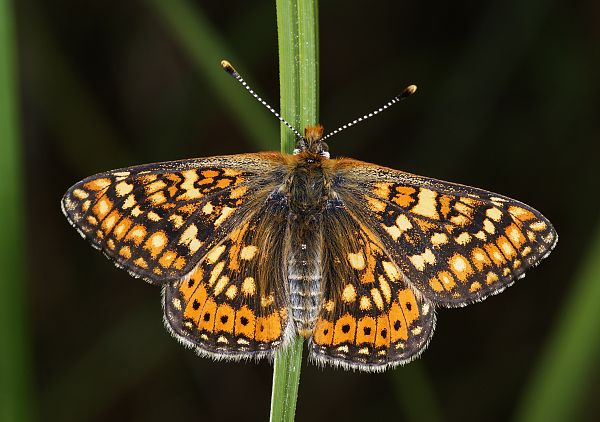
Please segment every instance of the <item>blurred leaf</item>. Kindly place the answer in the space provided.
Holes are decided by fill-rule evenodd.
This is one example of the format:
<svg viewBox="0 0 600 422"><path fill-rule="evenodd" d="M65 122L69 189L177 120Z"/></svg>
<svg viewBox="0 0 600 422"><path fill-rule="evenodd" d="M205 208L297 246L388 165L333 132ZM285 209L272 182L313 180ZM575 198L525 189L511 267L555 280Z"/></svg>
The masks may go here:
<svg viewBox="0 0 600 422"><path fill-rule="evenodd" d="M512 90L509 84L511 77L534 44L554 1L550 0L523 1L514 0L510 2L497 0L484 3L486 9L474 29L469 43L465 47L461 57L457 59L453 69L449 69L445 85L435 94L436 98L429 107L431 111L422 138L428 145L447 144L449 136L452 137L452 158L463 159L468 153L470 147L480 141L481 134L490 120L499 97ZM430 148L424 148L415 152L424 155L443 173L456 165L454 159L450 160L446 154L430 154ZM460 110L460 115L453 111Z"/></svg>
<svg viewBox="0 0 600 422"><path fill-rule="evenodd" d="M98 163L111 167L119 167L126 163L132 162L132 155L121 140L119 135L89 89L81 79L77 71L71 64L45 19L33 5L24 9L24 42L29 53L27 57L26 75L32 94L31 98L55 136L63 155L69 159L73 167L83 174L87 174L98 171Z"/></svg>
<svg viewBox="0 0 600 422"><path fill-rule="evenodd" d="M232 58L231 51L219 34L212 26L199 8L194 8L185 0L150 0L184 49L202 74L210 83L214 90L214 94L230 107L234 113L236 121L240 122L243 128L258 149L265 150L275 149L273 141L277 139L274 123L275 119L253 98L231 78L223 71L219 64L221 59L231 59L235 67L236 63Z"/></svg>
<svg viewBox="0 0 600 422"><path fill-rule="evenodd" d="M111 327L106 333L97 336L97 340L85 351L80 354L80 358L60 374L43 395L41 406L44 415L52 414L53 420L66 422L88 420L108 409L131 388L137 385L144 376L163 364L168 350L165 346L170 339L163 340L156 338L154 329L149 328L151 322L157 322L157 306L132 308L119 323ZM133 338L138 347L131 347ZM56 403L68 403L68 405L57 406ZM126 371L119 362L128 367Z"/></svg>
<svg viewBox="0 0 600 422"><path fill-rule="evenodd" d="M407 421L425 421L432 422L445 420L444 419L432 385L424 366L423 361L414 361L391 372L391 376L395 390L397 401L401 405L401 410Z"/></svg>
<svg viewBox="0 0 600 422"><path fill-rule="evenodd" d="M556 328L544 350L538 366L533 374L516 415L516 420L526 422L580 420L583 416L580 406L598 372L598 356L600 352L600 331L597 326L600 319L600 223L596 228L593 239L566 303L562 306Z"/></svg>
<svg viewBox="0 0 600 422"><path fill-rule="evenodd" d="M20 115L19 110L15 30L15 19L12 2L8 0L0 0L0 200L2 204L0 211L0 330L2 337L0 344L0 421L26 421L31 419L34 412L31 394L31 360L29 331L26 304L27 299L25 273L24 187L20 130Z"/></svg>

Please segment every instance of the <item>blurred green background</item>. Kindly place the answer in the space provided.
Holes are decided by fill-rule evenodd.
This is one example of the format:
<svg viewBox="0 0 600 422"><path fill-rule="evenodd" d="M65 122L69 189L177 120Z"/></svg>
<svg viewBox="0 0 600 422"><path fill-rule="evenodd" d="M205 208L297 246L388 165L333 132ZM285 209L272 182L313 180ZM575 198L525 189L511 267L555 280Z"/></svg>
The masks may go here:
<svg viewBox="0 0 600 422"><path fill-rule="evenodd" d="M72 183L100 171L142 163L279 148L279 123L219 68L219 60L226 57L263 97L278 109L277 31L274 2L163 0L129 1L21 0L12 11L0 0L0 33L14 25L16 41L0 36L1 99L1 264L1 418L60 421L267 420L273 368L267 363L223 363L201 358L178 344L163 328L159 289L129 277L84 242L60 213L59 199ZM561 239L550 257L505 293L466 308L439 311L437 331L420 361L384 374L365 374L318 368L304 360L297 411L297 420L573 420L593 420L600 412L600 369L596 358L600 349L600 178L598 174L600 122L600 3L593 1L506 0L470 1L433 4L415 1L357 2L320 2L321 122L330 130L381 105L411 82L419 86L418 94L384 114L334 138L329 143L334 156L343 155L433 177L481 187L520 199L542 211L554 224ZM10 77L11 46L16 49L15 78ZM16 111L17 131L10 126L11 110ZM6 409L26 408L20 416Z"/></svg>

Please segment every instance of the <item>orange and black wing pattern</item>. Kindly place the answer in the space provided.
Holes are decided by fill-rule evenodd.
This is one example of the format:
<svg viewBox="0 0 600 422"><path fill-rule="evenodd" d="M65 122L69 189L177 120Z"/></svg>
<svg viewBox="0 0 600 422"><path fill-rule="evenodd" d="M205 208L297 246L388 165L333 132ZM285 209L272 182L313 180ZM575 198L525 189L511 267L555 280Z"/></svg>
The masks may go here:
<svg viewBox="0 0 600 422"><path fill-rule="evenodd" d="M294 324L288 322L287 302L283 288L285 284L282 270L284 261L282 244L285 235L287 216L287 208L284 195L271 194L257 210L238 223L223 241L212 247L205 255L190 276L165 286L164 295L165 318L167 326L176 337L185 344L196 349L198 353L220 359L258 358L271 355L275 349L285 344L295 333Z"/></svg>
<svg viewBox="0 0 600 422"><path fill-rule="evenodd" d="M62 208L70 223L95 247L99 249L119 266L126 269L133 275L156 285L179 279L191 273L206 254L224 239L235 226L245 219L252 209L283 181L282 156L275 153L260 153L185 160L139 166L102 173L85 179L71 187L62 199Z"/></svg>
<svg viewBox="0 0 600 422"><path fill-rule="evenodd" d="M392 257L386 252L377 235L340 203L330 205L324 213L323 224L324 247L323 260L324 300L314 330L310 346L310 357L319 363L366 371L381 371L407 362L419 356L427 345L435 327L435 310L432 302L426 298L405 281L400 270Z"/></svg>
<svg viewBox="0 0 600 422"><path fill-rule="evenodd" d="M550 253L557 241L557 234L549 221L538 211L516 200L480 189L418 176L353 160L343 160L338 164L340 176L344 181L342 187L338 188L341 197L352 202L354 207L361 210L363 218L376 233L408 282L436 304L447 306L462 306L498 293L526 274L526 270L537 264Z"/></svg>

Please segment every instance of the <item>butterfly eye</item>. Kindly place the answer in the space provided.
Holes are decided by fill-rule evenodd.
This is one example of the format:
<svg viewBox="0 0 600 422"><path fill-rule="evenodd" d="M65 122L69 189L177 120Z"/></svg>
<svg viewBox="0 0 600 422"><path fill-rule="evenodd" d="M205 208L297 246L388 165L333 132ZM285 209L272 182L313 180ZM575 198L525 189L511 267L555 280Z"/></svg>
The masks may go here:
<svg viewBox="0 0 600 422"><path fill-rule="evenodd" d="M328 158L330 157L328 145L324 142L319 142L318 149L318 153L322 156Z"/></svg>
<svg viewBox="0 0 600 422"><path fill-rule="evenodd" d="M303 138L301 139L299 139L295 146L293 153L294 154L298 154L308 149L308 145L307 141Z"/></svg>

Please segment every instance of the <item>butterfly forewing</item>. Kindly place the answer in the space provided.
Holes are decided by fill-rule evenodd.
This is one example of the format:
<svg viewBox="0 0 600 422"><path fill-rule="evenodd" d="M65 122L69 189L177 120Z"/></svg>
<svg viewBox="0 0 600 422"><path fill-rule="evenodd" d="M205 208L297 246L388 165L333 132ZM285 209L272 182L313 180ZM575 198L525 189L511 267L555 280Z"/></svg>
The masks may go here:
<svg viewBox="0 0 600 422"><path fill-rule="evenodd" d="M342 190L352 203L361 210L363 218L368 221L381 239L408 281L431 300L446 306L458 306L482 299L502 290L524 275L526 270L548 255L556 243L557 235L549 221L536 210L513 199L483 190L422 177L365 163L348 160L344 184L352 185L351 181L355 181L353 190Z"/></svg>
<svg viewBox="0 0 600 422"><path fill-rule="evenodd" d="M237 224L223 241L210 249L191 276L165 286L165 312L166 320L173 333L185 343L194 347L202 354L207 354L220 358L260 357L271 354L273 349L279 346L293 335L293 329L288 323L287 301L284 294L283 253L282 243L285 235L287 209L284 196L270 195L261 206Z"/></svg>
<svg viewBox="0 0 600 422"><path fill-rule="evenodd" d="M111 171L87 178L71 187L62 199L63 211L69 220L92 245L101 250L119 266L127 269L131 274L155 283L178 279L190 273L208 250L223 239L254 205L255 201L263 200L281 181L281 155L264 153L260 154L247 154L153 164Z"/></svg>
<svg viewBox="0 0 600 422"><path fill-rule="evenodd" d="M432 303L406 283L393 258L386 253L377 235L360 220L342 206L331 206L324 212L323 229L326 240L324 247L323 271L326 288L322 307L311 342L311 357L318 362L368 371L379 371L412 360L423 351L433 331L435 318L435 311Z"/></svg>

